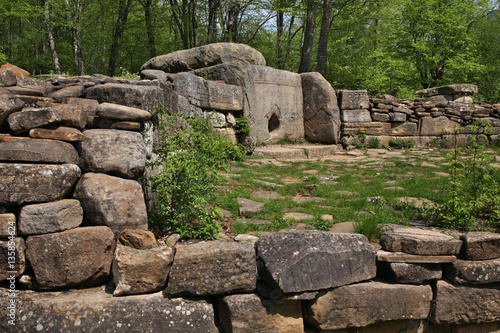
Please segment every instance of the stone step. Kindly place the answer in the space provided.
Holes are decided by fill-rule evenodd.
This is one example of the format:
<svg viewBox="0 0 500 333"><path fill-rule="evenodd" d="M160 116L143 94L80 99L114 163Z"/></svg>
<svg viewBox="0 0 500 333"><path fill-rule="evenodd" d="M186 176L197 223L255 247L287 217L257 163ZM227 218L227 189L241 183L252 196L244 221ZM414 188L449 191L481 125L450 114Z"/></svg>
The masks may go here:
<svg viewBox="0 0 500 333"><path fill-rule="evenodd" d="M273 146L259 147L255 149L253 154L256 156L267 157L281 159L312 159L326 156L334 154L341 149L336 145L312 145L293 145Z"/></svg>

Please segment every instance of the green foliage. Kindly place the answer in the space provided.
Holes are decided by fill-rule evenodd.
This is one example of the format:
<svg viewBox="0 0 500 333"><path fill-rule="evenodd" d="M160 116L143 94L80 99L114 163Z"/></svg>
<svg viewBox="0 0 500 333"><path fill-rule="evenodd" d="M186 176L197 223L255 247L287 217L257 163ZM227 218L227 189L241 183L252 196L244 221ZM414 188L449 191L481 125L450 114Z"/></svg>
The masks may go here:
<svg viewBox="0 0 500 333"><path fill-rule="evenodd" d="M380 148L380 140L378 138L374 137L373 137L368 140L367 147L372 149L376 149Z"/></svg>
<svg viewBox="0 0 500 333"><path fill-rule="evenodd" d="M311 226L318 230L323 231L328 231L332 228L333 224L333 223L331 220L323 219L318 215L317 214L312 222L310 222Z"/></svg>
<svg viewBox="0 0 500 333"><path fill-rule="evenodd" d="M152 227L164 231L175 231L185 238L195 238L210 239L217 236L220 226L218 222L221 215L219 209L211 205L214 201L217 190L215 186L221 182L219 172L227 170L229 161L241 159L246 155L243 147L234 145L227 139L216 134L206 119L197 118L185 120L185 125L178 126L180 117L166 114L163 109L159 113L161 133L161 143L154 149L157 159L149 165L152 171L151 182L153 190L157 197L157 204L150 218Z"/></svg>
<svg viewBox="0 0 500 333"><path fill-rule="evenodd" d="M444 203L432 207L425 213L431 223L449 228L458 228L468 230L500 226L500 173L498 169L491 166L492 158L485 153L485 145L481 137L491 129L491 125L486 122L476 122L469 127L473 134L469 136L468 148L464 151L457 146L457 135L462 128L457 128L454 133L454 150L447 154L450 178Z"/></svg>
<svg viewBox="0 0 500 333"><path fill-rule="evenodd" d="M236 133L239 134L245 134L250 132L251 130L250 122L246 117L242 116L243 117L239 117L235 118L236 122L235 126L234 127Z"/></svg>
<svg viewBox="0 0 500 333"><path fill-rule="evenodd" d="M382 227L379 221L377 216L371 215L361 221L354 224L354 230L355 232L363 235L369 239L367 240L373 241L379 238L382 232Z"/></svg>
<svg viewBox="0 0 500 333"><path fill-rule="evenodd" d="M402 149L411 148L415 147L415 141L412 139L408 139L398 138L392 137L389 142L389 146L396 149Z"/></svg>
<svg viewBox="0 0 500 333"><path fill-rule="evenodd" d="M2 65L6 63L7 63L7 58L1 51L0 54L0 65Z"/></svg>

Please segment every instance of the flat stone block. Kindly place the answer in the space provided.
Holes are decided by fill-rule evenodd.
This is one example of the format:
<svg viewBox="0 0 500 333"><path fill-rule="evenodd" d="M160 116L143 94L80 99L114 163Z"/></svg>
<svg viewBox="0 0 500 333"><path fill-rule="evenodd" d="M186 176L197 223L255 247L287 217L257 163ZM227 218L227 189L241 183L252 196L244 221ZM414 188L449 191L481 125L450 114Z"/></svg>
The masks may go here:
<svg viewBox="0 0 500 333"><path fill-rule="evenodd" d="M0 215L0 238L2 238L10 236L16 236L17 234L17 230L16 217L14 214L10 213L3 213L1 214Z"/></svg>
<svg viewBox="0 0 500 333"><path fill-rule="evenodd" d="M70 143L55 140L35 139L25 139L8 142L0 142L0 161L38 163L44 163L48 164L52 163L59 164L68 163L75 164L79 164L79 157L75 148Z"/></svg>
<svg viewBox="0 0 500 333"><path fill-rule="evenodd" d="M457 261L457 257L449 255L436 256L422 255L416 255L400 252L392 252L381 250L377 251L377 261L392 262L399 263L397 262L406 263L452 263Z"/></svg>
<svg viewBox="0 0 500 333"><path fill-rule="evenodd" d="M398 263L378 262L378 272L380 272L381 276L386 277L397 283L422 284L426 281L433 280L437 280L442 278L442 270L440 264L425 264L403 263Z"/></svg>
<svg viewBox="0 0 500 333"><path fill-rule="evenodd" d="M61 115L55 110L51 108L42 108L36 109L23 109L22 111L14 113L8 116L7 120L13 132L17 134L30 131L30 129L47 125L60 122L61 120Z"/></svg>
<svg viewBox="0 0 500 333"><path fill-rule="evenodd" d="M473 261L459 260L452 264L446 266L445 273L446 278L455 284L470 284L474 285L479 284L500 283L500 259L494 259L490 260Z"/></svg>
<svg viewBox="0 0 500 333"><path fill-rule="evenodd" d="M24 239L20 237L14 237L16 238L5 240L0 240L0 267L3 267L0 271L0 281L3 281L9 278L15 277L17 278L23 274L26 268L26 259L25 252L26 248Z"/></svg>
<svg viewBox="0 0 500 333"><path fill-rule="evenodd" d="M478 232L468 232L461 237L461 240L464 241L461 253L466 259L471 260L483 260L500 258L500 234L496 233Z"/></svg>

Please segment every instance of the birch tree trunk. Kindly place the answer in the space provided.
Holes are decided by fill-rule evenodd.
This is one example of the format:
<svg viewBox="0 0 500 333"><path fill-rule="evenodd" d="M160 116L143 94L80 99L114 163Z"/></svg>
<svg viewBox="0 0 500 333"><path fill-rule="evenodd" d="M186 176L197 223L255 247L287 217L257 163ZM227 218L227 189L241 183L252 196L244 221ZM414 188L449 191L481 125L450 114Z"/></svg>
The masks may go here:
<svg viewBox="0 0 500 333"><path fill-rule="evenodd" d="M52 30L52 24L50 20L50 9L48 0L42 0L42 4L44 12L45 27L46 27L49 44L49 46L52 56L52 60L54 68L54 70L56 74L60 74L61 72L58 55L56 49L55 42Z"/></svg>

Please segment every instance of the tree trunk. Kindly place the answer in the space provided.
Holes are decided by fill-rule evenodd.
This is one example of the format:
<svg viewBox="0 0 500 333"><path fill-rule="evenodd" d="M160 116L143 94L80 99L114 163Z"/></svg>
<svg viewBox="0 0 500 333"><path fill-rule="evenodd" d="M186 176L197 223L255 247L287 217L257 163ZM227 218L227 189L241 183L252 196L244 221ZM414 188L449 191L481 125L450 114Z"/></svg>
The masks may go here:
<svg viewBox="0 0 500 333"><path fill-rule="evenodd" d="M156 48L154 35L152 12L152 0L139 0L140 4L142 5L144 9L144 13L146 28L148 39L148 46L150 57L152 58L156 56Z"/></svg>
<svg viewBox="0 0 500 333"><path fill-rule="evenodd" d="M301 28L294 33L292 31L294 23L295 17L296 16L292 15L289 26L288 31L288 37L287 41L286 52L285 56L283 69L285 69L285 71L288 67L288 61L290 57L291 42L294 37L296 34Z"/></svg>
<svg viewBox="0 0 500 333"><path fill-rule="evenodd" d="M198 33L197 14L196 2L195 0L191 0L191 14L192 34L192 40L193 42L192 47L197 47L198 45Z"/></svg>
<svg viewBox="0 0 500 333"><path fill-rule="evenodd" d="M209 8L208 21L208 36L207 41L210 45L210 43L215 43L217 40L217 13L220 7L220 0L209 0L208 4Z"/></svg>
<svg viewBox="0 0 500 333"><path fill-rule="evenodd" d="M52 30L52 25L50 19L50 12L48 0L42 0L42 4L44 11L45 26L46 26L48 36L49 46L52 56L52 60L54 68L56 74L60 74L61 72L58 56L56 49L55 42Z"/></svg>
<svg viewBox="0 0 500 333"><path fill-rule="evenodd" d="M183 15L182 14L179 9L179 5L177 1L178 0L169 0L170 6L171 4L172 16L173 16L176 27L182 42L183 49L188 49L189 47L189 38L188 33L184 28L183 24L181 20Z"/></svg>
<svg viewBox="0 0 500 333"><path fill-rule="evenodd" d="M305 22L304 27L303 40L301 54L301 60L298 73L310 72L312 67L312 56L314 41L315 32L316 14L316 5L314 0L307 0L307 5Z"/></svg>
<svg viewBox="0 0 500 333"><path fill-rule="evenodd" d="M318 42L317 65L316 71L324 76L327 68L328 42L328 38L332 16L332 12L333 0L324 0L323 5L323 12L321 24L321 28Z"/></svg>
<svg viewBox="0 0 500 333"><path fill-rule="evenodd" d="M276 65L278 69L283 69L284 62L282 49L283 47L283 42L284 20L284 13L282 9L278 7L277 14L276 22L277 24L277 33L276 54Z"/></svg>
<svg viewBox="0 0 500 333"><path fill-rule="evenodd" d="M74 61L75 71L78 76L84 74L84 67L82 55L81 44L81 15L83 11L83 7L82 0L75 0L73 12L74 12L74 17L70 16L72 11L68 0L64 0L68 24L68 30L70 34L72 42L73 50Z"/></svg>
<svg viewBox="0 0 500 333"><path fill-rule="evenodd" d="M125 29L125 26L132 1L133 0L120 0L119 7L119 12L116 25L115 26L114 33L109 61L108 68L108 76L113 76L115 71L116 63L119 51L121 38Z"/></svg>
<svg viewBox="0 0 500 333"><path fill-rule="evenodd" d="M239 0L229 0L228 3L228 9L226 14L227 18L225 24L225 36L224 40L228 42L238 42L238 17L240 10L240 6Z"/></svg>

